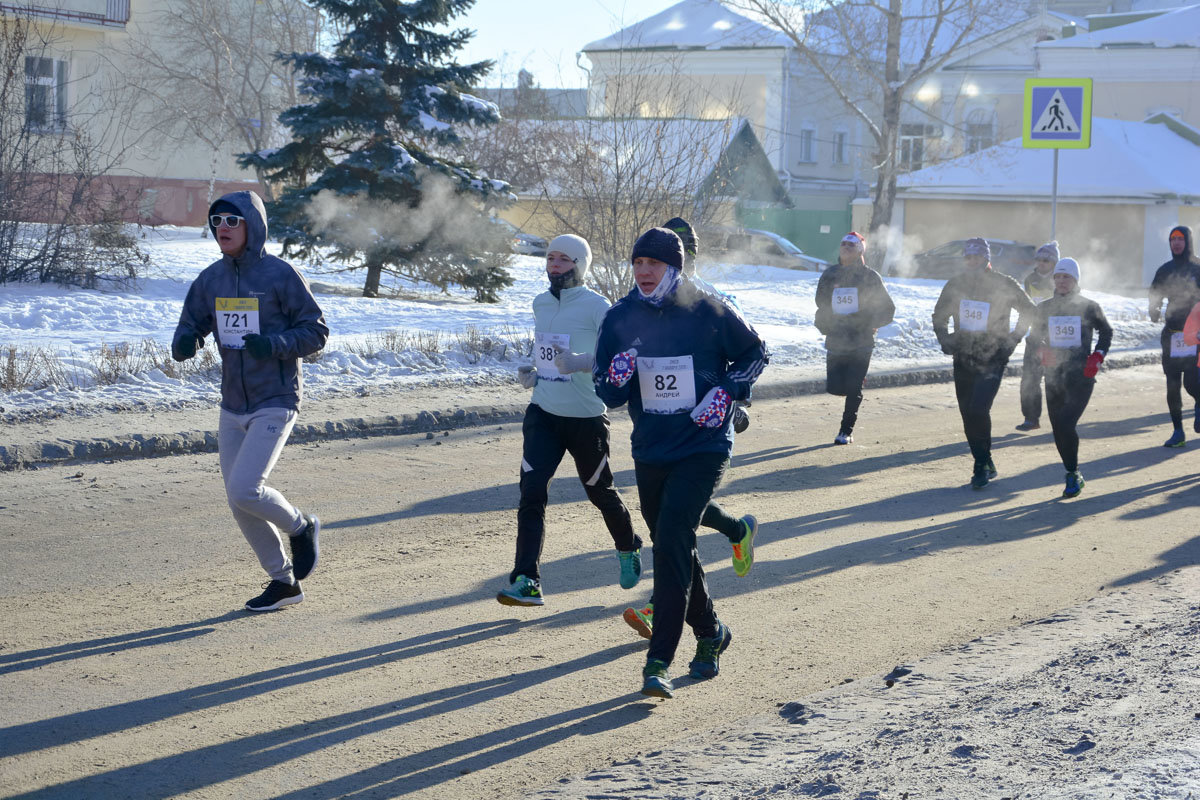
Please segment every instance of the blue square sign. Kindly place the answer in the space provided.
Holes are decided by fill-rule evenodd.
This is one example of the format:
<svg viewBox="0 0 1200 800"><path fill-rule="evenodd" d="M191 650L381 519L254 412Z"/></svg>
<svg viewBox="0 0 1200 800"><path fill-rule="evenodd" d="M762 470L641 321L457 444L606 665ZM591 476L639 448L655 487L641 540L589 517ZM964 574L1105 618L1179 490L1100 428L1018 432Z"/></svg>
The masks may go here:
<svg viewBox="0 0 1200 800"><path fill-rule="evenodd" d="M1023 143L1025 147L1042 148L1086 148L1090 146L1091 100L1091 79L1028 79L1026 85Z"/></svg>

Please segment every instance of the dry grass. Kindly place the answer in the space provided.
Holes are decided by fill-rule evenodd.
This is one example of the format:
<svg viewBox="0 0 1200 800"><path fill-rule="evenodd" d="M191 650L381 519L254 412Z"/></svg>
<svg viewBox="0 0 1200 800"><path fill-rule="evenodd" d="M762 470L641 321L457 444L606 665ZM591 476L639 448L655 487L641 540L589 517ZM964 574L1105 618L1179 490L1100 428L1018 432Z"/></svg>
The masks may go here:
<svg viewBox="0 0 1200 800"><path fill-rule="evenodd" d="M212 346L204 347L195 358L182 363L174 361L167 346L146 339L134 344L124 342L112 345L105 343L82 359L75 358L73 352L63 356L42 347L23 348L13 345L0 347L0 390L8 392L23 391L36 391L49 388L72 389L115 384L131 376L159 369L169 377L180 379L211 374L217 366L218 359Z"/></svg>

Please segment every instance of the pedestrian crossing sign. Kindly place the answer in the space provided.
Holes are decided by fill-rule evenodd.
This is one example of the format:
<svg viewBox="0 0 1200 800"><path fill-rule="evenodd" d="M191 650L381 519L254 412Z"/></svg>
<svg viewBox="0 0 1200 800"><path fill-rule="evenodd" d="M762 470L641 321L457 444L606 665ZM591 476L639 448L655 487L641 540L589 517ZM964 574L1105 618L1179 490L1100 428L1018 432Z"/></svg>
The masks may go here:
<svg viewBox="0 0 1200 800"><path fill-rule="evenodd" d="M1086 149L1090 147L1092 79L1067 79L1039 78L1025 80L1023 146L1027 148L1062 149Z"/></svg>

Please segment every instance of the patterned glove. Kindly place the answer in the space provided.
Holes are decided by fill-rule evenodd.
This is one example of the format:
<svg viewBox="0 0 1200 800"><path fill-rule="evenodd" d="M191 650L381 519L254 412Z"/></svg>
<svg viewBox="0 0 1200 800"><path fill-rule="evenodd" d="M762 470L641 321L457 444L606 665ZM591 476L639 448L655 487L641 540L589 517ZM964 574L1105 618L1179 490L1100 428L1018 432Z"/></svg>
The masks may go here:
<svg viewBox="0 0 1200 800"><path fill-rule="evenodd" d="M625 386L632 377L636 369L637 350L632 348L613 356L608 369L608 379L611 384L619 388Z"/></svg>
<svg viewBox="0 0 1200 800"><path fill-rule="evenodd" d="M726 390L720 387L713 387L690 414L693 421L702 428L717 428L723 425L731 403L731 396Z"/></svg>
<svg viewBox="0 0 1200 800"><path fill-rule="evenodd" d="M531 365L523 365L518 368L517 379L523 388L527 389L531 389L535 387L537 383L537 375L536 368Z"/></svg>
<svg viewBox="0 0 1200 800"><path fill-rule="evenodd" d="M1104 359L1104 354L1100 352L1093 352L1088 358L1082 372L1086 378L1094 378L1097 374L1100 366Z"/></svg>

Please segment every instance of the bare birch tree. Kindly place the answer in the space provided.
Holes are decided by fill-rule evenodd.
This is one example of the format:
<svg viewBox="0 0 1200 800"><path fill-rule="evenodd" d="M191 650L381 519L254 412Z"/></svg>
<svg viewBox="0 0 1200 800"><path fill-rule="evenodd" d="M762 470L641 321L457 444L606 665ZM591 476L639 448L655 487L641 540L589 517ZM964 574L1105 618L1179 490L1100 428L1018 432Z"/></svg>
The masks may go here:
<svg viewBox="0 0 1200 800"><path fill-rule="evenodd" d="M899 143L905 105L911 105L919 87L952 58L963 56L967 42L1029 16L1015 0L723 0L728 7L750 13L788 36L800 57L868 130L875 145L871 166L876 178L869 229L873 233L890 226L901 164ZM871 241L883 241L883 237L871 237Z"/></svg>

